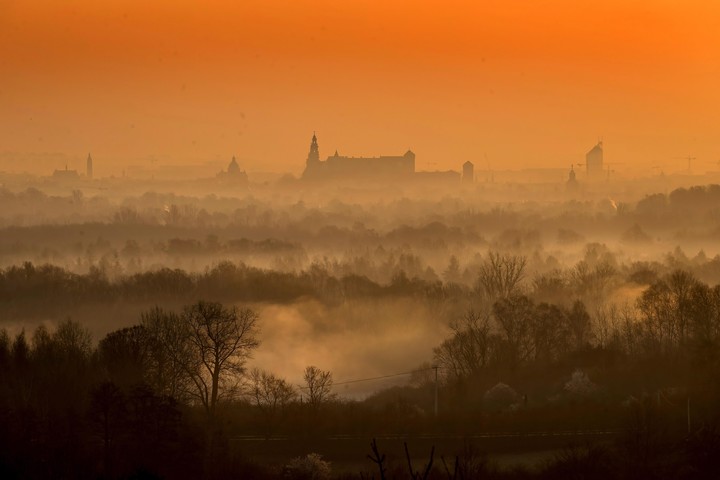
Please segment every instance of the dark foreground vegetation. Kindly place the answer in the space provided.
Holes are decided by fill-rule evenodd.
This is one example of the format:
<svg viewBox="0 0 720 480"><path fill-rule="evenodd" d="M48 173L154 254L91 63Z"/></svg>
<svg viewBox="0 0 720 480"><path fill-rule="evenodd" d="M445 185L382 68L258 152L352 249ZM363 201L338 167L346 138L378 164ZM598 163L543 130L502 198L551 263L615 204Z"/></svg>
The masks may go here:
<svg viewBox="0 0 720 480"><path fill-rule="evenodd" d="M383 390L361 401L338 398L331 372L309 365L303 373L304 384L298 387L267 370L246 367L262 336L255 310L202 301L173 310L157 307L145 310L133 326L113 331L95 344L84 326L69 319L51 329L41 325L32 332L0 333L0 478L671 478L716 478L720 473L720 433L717 428L720 403L720 287L711 287L681 270L652 279L630 311L609 313L602 323L594 322L582 300L549 302L520 287L525 258L491 253L480 268L470 307L453 322L450 337L439 340L432 362L417 368L410 385ZM61 297L47 286L48 278L58 278L59 285L80 285L69 297L98 289L104 295L156 295L166 287L168 295L194 295L211 289L213 274L167 283L172 271L159 284L149 281L144 288L64 273L58 269L28 265L3 272L3 288L9 305L30 306L33 286L47 292L46 302ZM498 466L492 452L510 432L518 452L546 451L546 461L520 467ZM243 279L263 272L227 265L216 269L228 278ZM531 440L542 433L577 432L564 442ZM293 280L287 291L319 292L307 276L303 281ZM287 456L278 442L321 449ZM386 286L363 282L375 294L398 294L397 283ZM340 452L340 438L366 439L361 448L351 441L353 452ZM246 447L248 438L267 443L261 452ZM552 278L537 279L535 289L547 289ZM385 438L408 438L403 450ZM436 448L417 451L419 438ZM405 288L415 282L424 293L427 283L406 279ZM436 387L439 401L438 415L433 414ZM288 283L277 277L278 293ZM492 435L478 447L479 434ZM233 288L250 288L258 279ZM16 296L6 293L16 284Z"/></svg>
<svg viewBox="0 0 720 480"><path fill-rule="evenodd" d="M1 193L9 207L0 237L0 441L0 478L210 478L434 478L624 478L675 479L720 478L720 259L715 246L719 229L718 186L679 189L624 205L607 199L481 208L479 199L406 200L364 205L252 199L190 198L148 194L117 205L97 197L47 197L37 192ZM342 373L342 380L412 371L409 382L368 388L360 395L332 374L350 363L375 363ZM41 206L67 223L48 225L31 214ZM294 361L322 349L325 364L297 366ZM273 355L261 355L264 341Z"/></svg>

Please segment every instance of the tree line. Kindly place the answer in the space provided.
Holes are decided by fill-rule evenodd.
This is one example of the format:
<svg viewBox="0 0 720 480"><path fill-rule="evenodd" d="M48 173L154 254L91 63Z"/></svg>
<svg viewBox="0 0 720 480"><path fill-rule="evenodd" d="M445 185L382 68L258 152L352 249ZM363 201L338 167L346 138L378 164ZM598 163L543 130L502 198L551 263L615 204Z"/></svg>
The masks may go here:
<svg viewBox="0 0 720 480"><path fill-rule="evenodd" d="M304 371L305 387L298 388L269 372L257 368L247 371L246 362L261 342L257 314L251 309L226 306L216 302L199 301L176 312L156 307L144 312L136 325L109 333L94 346L88 330L71 320L62 321L53 332L41 325L29 337L24 330L12 337L0 329L0 411L3 426L0 430L0 478L78 478L98 475L114 479L147 470L155 475L185 478L193 471L196 478L221 476L227 467L227 430L222 420L227 418L227 409L240 402L251 407L272 426L276 416L290 404L298 405L301 390L305 401L295 414L308 416L308 423L334 398L332 373L310 365Z"/></svg>
<svg viewBox="0 0 720 480"><path fill-rule="evenodd" d="M338 304L348 299L402 295L442 298L455 291L458 287L444 287L441 281L430 282L417 278L408 278L402 271L388 285L379 284L363 276L348 274L338 279L322 267L314 266L297 274L253 267L240 263L222 262L203 273L193 273L178 269L163 268L130 275L111 280L95 267L87 274L73 273L63 268L47 264L38 266L26 261L22 266L13 266L0 271L0 314L8 318L23 318L49 312L61 312L77 305L108 304L120 301L142 302L181 301L187 298L213 298L223 301L288 303L303 298L313 298L327 304Z"/></svg>
<svg viewBox="0 0 720 480"><path fill-rule="evenodd" d="M12 337L0 331L1 442L0 477L51 478L102 475L109 477L127 476L142 470L166 477L204 476L220 478L239 469L230 448L229 435L250 431L264 435L393 431L464 431L469 423L482 429L525 428L535 425L616 427L628 401L643 406L649 399L669 398L670 405L692 395L697 410L716 405L720 394L713 381L720 372L720 286L709 286L682 270L653 278L634 305L619 307L596 301L590 313L586 302L593 302L612 274L612 267L599 256L574 272L576 280L565 301L547 302L537 296L538 287L565 289L549 276L527 291L525 258L493 253L484 261L469 309L454 322L448 339L439 339L433 360L441 367L441 414L436 421L431 414L433 379L419 376L414 386L381 392L362 402L339 402L334 395L332 373L309 365L301 388L265 369L247 369L247 361L262 340L254 310L203 300L175 310L158 307L145 310L135 325L109 333L95 346L86 328L68 319L53 331L41 326L30 335L23 331ZM328 288L328 277L316 272L317 278L306 277L313 288ZM25 266L28 285L38 280L30 266ZM415 281L407 278L382 288L391 289ZM699 413L697 423L710 417ZM231 273L241 267L228 265Z"/></svg>

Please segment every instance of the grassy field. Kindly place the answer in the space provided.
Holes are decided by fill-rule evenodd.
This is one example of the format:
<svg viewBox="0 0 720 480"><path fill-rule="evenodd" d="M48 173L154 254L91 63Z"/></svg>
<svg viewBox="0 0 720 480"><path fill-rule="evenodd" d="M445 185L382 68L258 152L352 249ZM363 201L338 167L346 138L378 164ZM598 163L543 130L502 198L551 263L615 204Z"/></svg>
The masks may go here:
<svg viewBox="0 0 720 480"><path fill-rule="evenodd" d="M464 436L409 436L395 435L377 437L379 451L387 456L387 465L406 465L404 443L407 443L414 468L419 469L428 462L431 450L435 447L434 463L442 468L442 457L451 467L456 456L462 456L469 453L483 457L501 469L525 468L532 469L552 459L565 448L594 443L611 441L615 435L608 432L580 434L565 432L526 435L510 434ZM322 438L290 438L284 437L265 439L255 437L237 438L231 439L231 447L248 460L266 465L282 466L292 458L313 453L321 454L324 459L331 462L334 474L372 472L376 467L366 456L371 453L371 439L358 436L334 436Z"/></svg>

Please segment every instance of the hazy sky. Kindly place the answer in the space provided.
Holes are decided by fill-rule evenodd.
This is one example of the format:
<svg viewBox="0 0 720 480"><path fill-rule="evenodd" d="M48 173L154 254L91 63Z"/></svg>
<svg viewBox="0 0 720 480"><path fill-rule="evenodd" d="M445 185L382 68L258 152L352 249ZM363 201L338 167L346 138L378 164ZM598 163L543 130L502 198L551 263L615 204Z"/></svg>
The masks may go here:
<svg viewBox="0 0 720 480"><path fill-rule="evenodd" d="M153 156L161 163L195 163L237 156L246 169L301 172L313 130L318 132L322 157L338 151L350 155L401 154L409 148L416 152L418 169L457 169L468 158L483 167L486 156L493 168L562 167L581 160L600 135L605 141L606 161L624 163L619 169L663 164L666 170L685 168L680 156L697 155L698 168L717 169L720 155L720 5L719 1L564 0L383 0L244 0L238 1L0 0L0 152L60 152L79 160L92 150L98 173L114 173Z"/></svg>

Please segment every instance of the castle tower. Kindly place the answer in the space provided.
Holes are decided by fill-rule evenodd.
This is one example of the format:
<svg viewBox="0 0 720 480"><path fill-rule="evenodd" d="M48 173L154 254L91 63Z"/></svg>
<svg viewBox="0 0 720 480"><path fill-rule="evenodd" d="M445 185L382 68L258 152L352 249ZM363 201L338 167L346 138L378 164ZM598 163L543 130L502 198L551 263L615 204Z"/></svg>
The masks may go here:
<svg viewBox="0 0 720 480"><path fill-rule="evenodd" d="M89 152L86 163L86 176L89 180L93 178L93 161L91 156Z"/></svg>

